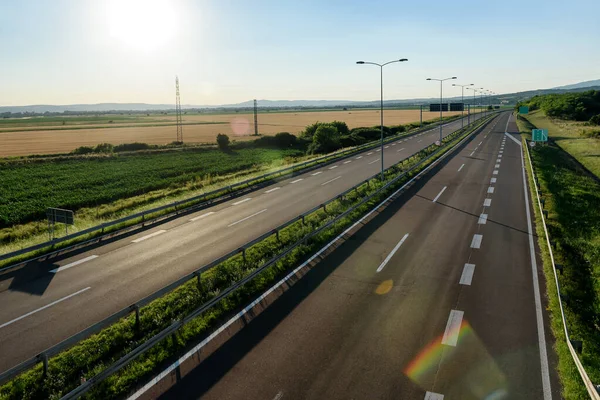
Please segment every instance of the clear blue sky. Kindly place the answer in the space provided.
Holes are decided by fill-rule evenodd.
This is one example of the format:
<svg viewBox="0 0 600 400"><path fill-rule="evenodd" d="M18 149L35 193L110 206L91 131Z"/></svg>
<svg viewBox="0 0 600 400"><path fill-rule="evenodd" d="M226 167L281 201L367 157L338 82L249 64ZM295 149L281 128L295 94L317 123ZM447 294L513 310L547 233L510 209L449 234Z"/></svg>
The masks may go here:
<svg viewBox="0 0 600 400"><path fill-rule="evenodd" d="M174 75L180 75L183 104L223 104L253 99L328 99L373 100L379 97L379 72L376 67L355 65L355 61L361 59L380 62L402 57L410 59L408 63L391 65L385 68L385 98L433 97L439 95L439 85L424 80L428 76L437 77L458 76L457 83L473 83L500 93L550 87L600 78L600 0L443 1L287 0L105 0L21 0L0 2L0 105L59 104L117 102L174 103ZM445 93L457 95L461 92L447 84Z"/></svg>

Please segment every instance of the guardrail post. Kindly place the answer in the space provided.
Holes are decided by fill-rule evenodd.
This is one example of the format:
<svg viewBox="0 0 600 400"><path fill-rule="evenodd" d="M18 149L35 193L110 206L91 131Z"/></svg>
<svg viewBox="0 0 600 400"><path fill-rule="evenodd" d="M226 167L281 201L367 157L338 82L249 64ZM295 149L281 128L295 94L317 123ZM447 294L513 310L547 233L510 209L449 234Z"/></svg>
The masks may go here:
<svg viewBox="0 0 600 400"><path fill-rule="evenodd" d="M242 248L242 253L244 264L246 261L246 248Z"/></svg>
<svg viewBox="0 0 600 400"><path fill-rule="evenodd" d="M544 217L547 219L548 219L548 212L547 210L543 210Z"/></svg>
<svg viewBox="0 0 600 400"><path fill-rule="evenodd" d="M563 265L561 264L555 264L556 271L557 269L560 273L562 276L563 270Z"/></svg>
<svg viewBox="0 0 600 400"><path fill-rule="evenodd" d="M324 212L327 212L326 208L326 204L322 204L322 205Z"/></svg>
<svg viewBox="0 0 600 400"><path fill-rule="evenodd" d="M46 377L48 373L48 357L46 353L41 353L41 357L43 362L43 376Z"/></svg>
<svg viewBox="0 0 600 400"><path fill-rule="evenodd" d="M144 226L145 220L145 214L142 214L142 228Z"/></svg>
<svg viewBox="0 0 600 400"><path fill-rule="evenodd" d="M577 353L581 354L582 350L582 345L584 344L581 342L583 341L570 339L570 341L573 347Z"/></svg>
<svg viewBox="0 0 600 400"><path fill-rule="evenodd" d="M279 230L275 230L276 238L278 242L280 241Z"/></svg>
<svg viewBox="0 0 600 400"><path fill-rule="evenodd" d="M138 329L140 328L140 317L139 306L136 304L134 304L135 316L135 328Z"/></svg>

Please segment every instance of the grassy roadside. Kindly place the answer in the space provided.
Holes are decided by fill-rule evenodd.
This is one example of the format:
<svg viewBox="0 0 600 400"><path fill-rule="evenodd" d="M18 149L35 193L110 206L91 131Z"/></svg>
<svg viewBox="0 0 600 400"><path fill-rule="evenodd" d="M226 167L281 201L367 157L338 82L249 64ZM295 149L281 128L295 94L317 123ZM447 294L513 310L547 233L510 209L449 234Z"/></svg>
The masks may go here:
<svg viewBox="0 0 600 400"><path fill-rule="evenodd" d="M50 360L49 374L46 378L42 377L41 365L27 372L0 388L0 398L14 399L21 398L37 399L58 397L72 389L79 383L80 373L87 378L94 376L120 357L209 300L234 283L254 272L275 255L280 254L309 233L326 224L380 188L384 184L376 178L344 197L329 204L326 212L320 209L306 218L305 223L298 221L280 232L279 241L274 235L246 250L246 262L239 256L234 256L202 275L200 285L196 280L190 281L162 298L158 299L142 309L140 327L136 328L133 317L126 318ZM102 399L114 398L123 395L133 388L135 383L151 375L156 368L215 327L233 312L246 304L291 268L306 259L312 253L341 232L375 205L434 160L429 160L337 222L290 252L282 259L262 272L237 291L220 301L215 307L188 323L173 337L166 339L150 351L98 386L88 397ZM405 160L386 173L387 183L435 150L432 146L410 159ZM461 131L444 140L450 145L438 157L465 136Z"/></svg>
<svg viewBox="0 0 600 400"><path fill-rule="evenodd" d="M531 158L545 202L544 209L548 211L550 217L546 220L551 240L555 242L554 255L557 263L564 265L564 273L558 275L561 291L569 297L563 300L565 314L571 338L584 341L583 351L580 357L592 381L598 382L600 377L600 338L597 321L598 315L598 282L600 282L599 254L600 246L598 227L600 216L592 205L600 203L600 186L591 178L585 175L580 167L557 146L549 145L531 148ZM551 327L556 340L554 348L558 356L558 370L564 398L568 400L589 398L567 346L561 318L559 302L548 248L534 189L534 185L528 161L526 160L530 192L535 213L536 233L541 254L546 282ZM527 120L519 118L517 123L522 134L529 139L532 126Z"/></svg>
<svg viewBox="0 0 600 400"><path fill-rule="evenodd" d="M594 174L600 177L600 139L594 135L595 131L600 136L600 126L591 126L584 122L570 121L549 118L540 110L531 113L526 116L527 120L536 127L548 129L549 136L558 146L571 155L580 163Z"/></svg>

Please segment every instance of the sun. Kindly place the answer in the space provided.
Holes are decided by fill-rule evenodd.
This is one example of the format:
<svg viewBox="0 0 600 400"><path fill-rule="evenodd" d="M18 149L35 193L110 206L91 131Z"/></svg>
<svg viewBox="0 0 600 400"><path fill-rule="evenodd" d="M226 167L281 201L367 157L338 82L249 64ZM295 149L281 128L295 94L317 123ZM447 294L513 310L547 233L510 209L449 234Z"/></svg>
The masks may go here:
<svg viewBox="0 0 600 400"><path fill-rule="evenodd" d="M107 20L110 37L128 47L144 51L153 51L170 42L176 34L177 24L177 15L173 6L173 2L168 0L112 0L108 6Z"/></svg>

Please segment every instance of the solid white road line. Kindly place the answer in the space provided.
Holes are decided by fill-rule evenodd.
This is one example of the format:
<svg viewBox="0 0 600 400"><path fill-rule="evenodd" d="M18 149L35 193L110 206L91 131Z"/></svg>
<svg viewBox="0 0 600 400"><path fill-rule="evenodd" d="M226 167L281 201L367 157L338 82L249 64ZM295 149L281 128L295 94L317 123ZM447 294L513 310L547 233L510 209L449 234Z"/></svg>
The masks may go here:
<svg viewBox="0 0 600 400"><path fill-rule="evenodd" d="M437 201L444 191L446 190L447 186L444 186L438 194L433 200L432 202L437 202Z"/></svg>
<svg viewBox="0 0 600 400"><path fill-rule="evenodd" d="M334 169L338 167L339 166L335 165L329 168L329 170L330 170Z"/></svg>
<svg viewBox="0 0 600 400"><path fill-rule="evenodd" d="M460 172L462 170L465 165L466 164L463 164L459 167L458 172Z"/></svg>
<svg viewBox="0 0 600 400"><path fill-rule="evenodd" d="M505 131L505 135L516 143L520 146L521 146L521 142L508 133L506 132Z"/></svg>
<svg viewBox="0 0 600 400"><path fill-rule="evenodd" d="M463 285L471 285L473 274L474 274L475 264L466 263L465 262L463 271L459 283Z"/></svg>
<svg viewBox="0 0 600 400"><path fill-rule="evenodd" d="M480 234L474 234L471 245L470 247L472 248L479 249L481 245L483 236Z"/></svg>
<svg viewBox="0 0 600 400"><path fill-rule="evenodd" d="M247 198L242 200L241 200L232 204L235 205L233 206L238 205L251 200L253 198Z"/></svg>
<svg viewBox="0 0 600 400"><path fill-rule="evenodd" d="M92 288L91 287L87 287L74 293L64 297L44 306L21 316L5 323L0 325L0 329L7 326L12 324L31 315L48 308L66 300L82 293Z"/></svg>
<svg viewBox="0 0 600 400"><path fill-rule="evenodd" d="M488 214L485 214L481 213L478 222L478 224L486 224L487 222Z"/></svg>
<svg viewBox="0 0 600 400"><path fill-rule="evenodd" d="M483 142L481 141L478 145L478 146L482 145Z"/></svg>
<svg viewBox="0 0 600 400"><path fill-rule="evenodd" d="M96 255L92 255L90 256L82 259L68 264L50 271L51 273L55 273L68 269L86 262L94 259L99 257Z"/></svg>
<svg viewBox="0 0 600 400"><path fill-rule="evenodd" d="M379 158L373 161L368 163L368 164L372 164L382 159Z"/></svg>
<svg viewBox="0 0 600 400"><path fill-rule="evenodd" d="M471 152L469 156L473 156L474 152L475 151Z"/></svg>
<svg viewBox="0 0 600 400"><path fill-rule="evenodd" d="M495 183L497 182L497 178L493 177L490 179L490 183Z"/></svg>
<svg viewBox="0 0 600 400"><path fill-rule="evenodd" d="M196 217L190 219L189 221L194 222L210 215L214 214L215 213L211 211L211 212L206 213ZM267 193L269 192L268 190Z"/></svg>
<svg viewBox="0 0 600 400"><path fill-rule="evenodd" d="M425 396L424 400L443 400L444 398L444 396L440 394L427 391L425 395Z"/></svg>
<svg viewBox="0 0 600 400"><path fill-rule="evenodd" d="M270 193L280 189L280 187L276 187L272 189L266 191L265 193Z"/></svg>
<svg viewBox="0 0 600 400"><path fill-rule="evenodd" d="M494 189L496 189L492 186L491 186L489 187L488 188L487 193L491 193L490 194L494 193Z"/></svg>
<svg viewBox="0 0 600 400"><path fill-rule="evenodd" d="M311 174L311 176L315 176L320 174L323 172L321 171Z"/></svg>
<svg viewBox="0 0 600 400"><path fill-rule="evenodd" d="M534 297L535 301L536 317L540 355L541 369L541 375L543 386L544 400L552 400L551 385L549 375L548 359L546 346L544 325L542 313L542 308L538 278L538 271L536 259L531 218L529 206L529 197L527 183L525 173L525 164L523 152L521 151L522 170L523 188L524 192L528 234L533 282Z"/></svg>
<svg viewBox="0 0 600 400"><path fill-rule="evenodd" d="M339 176L337 177L332 179L328 181L321 184L321 186L323 186L336 180L341 178L341 176Z"/></svg>
<svg viewBox="0 0 600 400"><path fill-rule="evenodd" d="M353 162L350 160L343 162L343 164L347 164Z"/></svg>
<svg viewBox="0 0 600 400"><path fill-rule="evenodd" d="M493 175L498 175L498 170L494 170L493 173Z"/></svg>
<svg viewBox="0 0 600 400"><path fill-rule="evenodd" d="M486 207L490 207L491 205L492 199L486 198L484 201L483 206Z"/></svg>
<svg viewBox="0 0 600 400"><path fill-rule="evenodd" d="M403 237L381 264L377 269L377 272L380 272L382 270L397 251L407 238L409 235L408 233L403 236Z"/></svg>
<svg viewBox="0 0 600 400"><path fill-rule="evenodd" d="M227 226L230 227L231 227L235 225L245 221L266 211L268 210L266 209L264 209L260 211L242 219L235 222Z"/></svg>
<svg viewBox="0 0 600 400"><path fill-rule="evenodd" d="M399 152L405 150L405 148L402 148L398 150L396 151Z"/></svg>
<svg viewBox="0 0 600 400"><path fill-rule="evenodd" d="M456 346L458 339L460 329L464 313L463 311L455 310L451 310L447 323L445 331L442 340L441 344L452 346Z"/></svg>
<svg viewBox="0 0 600 400"><path fill-rule="evenodd" d="M166 230L160 230L156 232L155 232L137 239L133 240L132 239L132 243L138 243L153 237L156 236L157 236L166 232Z"/></svg>
<svg viewBox="0 0 600 400"><path fill-rule="evenodd" d="M295 180L291 182L290 183L290 184L294 184L303 180L303 178L302 178Z"/></svg>

